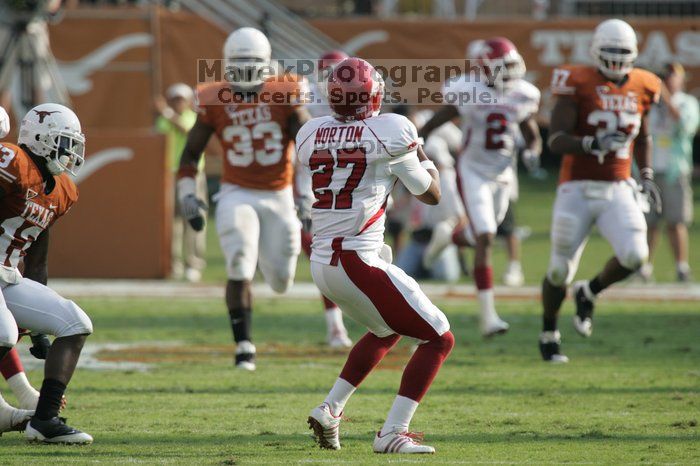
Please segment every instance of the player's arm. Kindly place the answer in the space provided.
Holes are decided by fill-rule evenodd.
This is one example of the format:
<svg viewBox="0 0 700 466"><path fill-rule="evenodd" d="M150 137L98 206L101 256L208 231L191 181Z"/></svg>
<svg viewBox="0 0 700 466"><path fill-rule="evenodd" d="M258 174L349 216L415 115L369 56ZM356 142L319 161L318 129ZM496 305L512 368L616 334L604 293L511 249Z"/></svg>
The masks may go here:
<svg viewBox="0 0 700 466"><path fill-rule="evenodd" d="M596 156L602 164L605 155L623 148L627 143L628 134L616 129L606 133L599 133L594 136L588 135L581 137L575 135L575 129L577 124L578 110L577 103L569 96L558 96L551 114L548 146L553 152L561 154L572 154L585 156L590 155Z"/></svg>
<svg viewBox="0 0 700 466"><path fill-rule="evenodd" d="M653 149L652 140L649 128L648 113L643 115L640 126L639 132L634 142L633 155L638 168L640 175L642 190L648 196L651 206L657 213L661 213L662 203L660 191L654 180L654 171L652 167L652 155Z"/></svg>
<svg viewBox="0 0 700 466"><path fill-rule="evenodd" d="M430 205L435 205L439 203L441 198L440 183L439 174L433 162L428 159L428 158L419 144L416 154L410 153L401 157L399 161L391 165L392 173L396 175L406 187L410 193L423 203Z"/></svg>
<svg viewBox="0 0 700 466"><path fill-rule="evenodd" d="M522 152L522 160L528 171L532 172L538 169L540 165L540 155L542 151L542 139L539 131L539 127L536 121L534 113L520 123L519 127L525 143L525 147Z"/></svg>
<svg viewBox="0 0 700 466"><path fill-rule="evenodd" d="M200 232L204 227L204 213L206 210L206 203L202 200L197 198L196 193L196 178L200 158L207 145L210 138L214 132L214 128L203 122L198 118L188 135L187 141L182 153L178 172L177 189L177 197L182 215L188 220L193 229Z"/></svg>
<svg viewBox="0 0 700 466"><path fill-rule="evenodd" d="M42 284L46 286L48 278L48 261L49 239L49 229L43 231L31 245L24 258L24 277ZM36 333L31 333L30 336L32 343L30 350L31 354L38 359L46 359L51 343L47 335Z"/></svg>
<svg viewBox="0 0 700 466"><path fill-rule="evenodd" d="M46 286L48 278L48 260L49 238L49 229L43 231L31 245L24 258L24 269L23 276Z"/></svg>
<svg viewBox="0 0 700 466"><path fill-rule="evenodd" d="M311 116L308 110L305 106L298 106L294 108L294 110L289 117L288 126L290 135L290 139L295 139L297 134L299 130L305 123L311 119Z"/></svg>
<svg viewBox="0 0 700 466"><path fill-rule="evenodd" d="M418 133L419 137L426 139L430 134L433 131L444 124L459 116L459 112L456 106L452 105L443 105L438 111L434 113L430 120L422 127Z"/></svg>
<svg viewBox="0 0 700 466"><path fill-rule="evenodd" d="M574 135L578 117L578 110L576 102L571 97L563 96L558 96L551 114L548 142L548 145L551 151L560 154L567 154L586 155L589 153L584 148L582 144L583 138Z"/></svg>

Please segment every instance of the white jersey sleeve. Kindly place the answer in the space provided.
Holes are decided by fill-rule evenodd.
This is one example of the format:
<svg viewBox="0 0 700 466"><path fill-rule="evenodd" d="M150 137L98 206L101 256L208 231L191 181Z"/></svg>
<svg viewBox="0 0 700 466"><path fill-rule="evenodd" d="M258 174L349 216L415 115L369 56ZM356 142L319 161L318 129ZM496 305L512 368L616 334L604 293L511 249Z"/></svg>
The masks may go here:
<svg viewBox="0 0 700 466"><path fill-rule="evenodd" d="M414 124L404 116L396 114L389 113L381 115L381 118L371 119L365 120L368 127L382 145L389 157L398 157L416 151L419 144L419 139L417 134L417 130Z"/></svg>
<svg viewBox="0 0 700 466"><path fill-rule="evenodd" d="M513 94L514 105L516 110L516 118L519 123L527 119L539 111L541 96L539 89L530 83L524 80L519 80L516 87L516 91Z"/></svg>

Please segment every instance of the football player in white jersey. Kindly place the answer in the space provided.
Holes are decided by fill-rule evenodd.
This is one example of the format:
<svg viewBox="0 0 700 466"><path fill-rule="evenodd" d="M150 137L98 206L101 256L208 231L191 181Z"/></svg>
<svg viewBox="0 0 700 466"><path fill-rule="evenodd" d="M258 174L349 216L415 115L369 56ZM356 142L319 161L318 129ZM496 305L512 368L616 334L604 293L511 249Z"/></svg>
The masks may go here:
<svg viewBox="0 0 700 466"><path fill-rule="evenodd" d="M434 254L451 241L461 245L475 246L474 273L481 313L481 331L484 337L506 332L510 326L497 315L494 303L491 251L498 226L505 216L515 175L512 158L516 154L515 145L518 134L522 134L526 147L523 153L523 160L527 166L538 162L542 143L535 117L540 102L540 92L536 87L524 80L525 64L513 43L507 39L500 37L483 41L478 56L481 74L465 74L456 79L448 81L443 89L444 100L455 104L445 104L421 130L420 135L426 138L435 128L460 115L465 136L465 143L457 163L464 203L469 221L469 226L453 232L446 228L436 229L431 246L426 253L426 263L430 261ZM468 96L477 96L478 101L469 100Z"/></svg>
<svg viewBox="0 0 700 466"><path fill-rule="evenodd" d="M336 65L328 80L328 96L335 115L311 120L300 129L295 140L300 163L311 171L315 202L312 209L313 240L311 262L312 277L323 293L338 303L342 310L370 330L354 346L340 375L323 403L311 411L308 420L320 447L339 450L339 425L346 402L359 385L403 335L419 339L418 348L405 368L400 388L384 425L374 438L374 451L378 453L434 453L434 448L423 444L408 429L413 414L455 342L445 316L423 293L416 282L391 263L391 250L383 242L386 201L395 183L400 180L414 196L428 204L437 204L440 199L439 176L434 164L428 160L420 147L415 127L407 118L394 114L378 115L383 95L383 80L370 64L358 58L349 58Z"/></svg>

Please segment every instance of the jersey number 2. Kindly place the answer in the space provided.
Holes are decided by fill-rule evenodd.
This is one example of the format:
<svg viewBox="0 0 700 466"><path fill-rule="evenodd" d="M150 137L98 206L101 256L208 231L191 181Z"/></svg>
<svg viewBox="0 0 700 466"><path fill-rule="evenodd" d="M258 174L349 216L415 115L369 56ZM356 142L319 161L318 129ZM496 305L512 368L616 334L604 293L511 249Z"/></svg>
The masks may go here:
<svg viewBox="0 0 700 466"><path fill-rule="evenodd" d="M366 158L366 151L362 148L352 148L335 150L323 149L315 150L309 159L309 165L312 172L312 187L316 201L312 207L318 209L352 209L352 194L359 184L366 170L367 165ZM350 173L343 186L336 194L330 187L333 178L334 168L347 168L352 166Z"/></svg>

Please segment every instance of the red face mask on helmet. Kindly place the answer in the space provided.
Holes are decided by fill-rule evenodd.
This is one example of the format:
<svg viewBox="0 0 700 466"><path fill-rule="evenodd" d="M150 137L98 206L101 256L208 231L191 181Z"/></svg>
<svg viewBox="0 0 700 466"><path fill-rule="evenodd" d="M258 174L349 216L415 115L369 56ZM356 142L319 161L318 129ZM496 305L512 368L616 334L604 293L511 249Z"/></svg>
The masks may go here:
<svg viewBox="0 0 700 466"><path fill-rule="evenodd" d="M522 78L525 74L526 70L524 60L513 43L508 39L501 37L485 40L479 50L477 57L484 73L490 82L498 83L500 81L507 81Z"/></svg>
<svg viewBox="0 0 700 466"><path fill-rule="evenodd" d="M372 65L366 61L356 57L352 57L339 62L333 69L328 79L327 88L328 103L333 111L336 119L343 121L356 121L375 116L379 113L384 92L384 83L382 78Z"/></svg>

